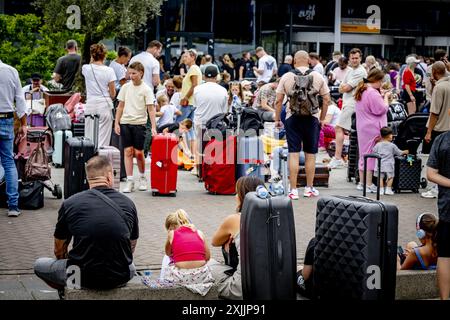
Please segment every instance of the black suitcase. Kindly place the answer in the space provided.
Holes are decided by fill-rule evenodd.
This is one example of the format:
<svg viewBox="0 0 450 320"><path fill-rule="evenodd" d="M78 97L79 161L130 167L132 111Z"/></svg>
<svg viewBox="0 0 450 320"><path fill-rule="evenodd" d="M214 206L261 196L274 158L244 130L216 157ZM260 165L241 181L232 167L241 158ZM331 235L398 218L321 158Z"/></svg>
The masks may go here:
<svg viewBox="0 0 450 320"><path fill-rule="evenodd" d="M82 137L76 137L66 140L65 149L65 162L66 164L64 172L64 198L67 199L72 195L88 189L88 184L85 171L85 164L95 153L95 148L94 144L90 139Z"/></svg>
<svg viewBox="0 0 450 320"><path fill-rule="evenodd" d="M281 300L296 299L296 250L295 225L292 204L288 197L282 196L270 197L266 199L259 198L254 191L246 195L241 214L240 243L240 255L243 296L244 300Z"/></svg>
<svg viewBox="0 0 450 320"><path fill-rule="evenodd" d="M18 206L20 209L29 210L36 210L44 207L44 186L41 181L34 181L24 182L20 180L18 182L18 189L19 193ZM8 208L8 199L6 193L6 183L3 178L0 182L0 208Z"/></svg>
<svg viewBox="0 0 450 320"><path fill-rule="evenodd" d="M415 155L408 155L408 156L395 157L395 174L393 182L393 191L399 193L403 190L410 190L415 193L419 193L419 188L425 183L426 187L426 179L421 180L422 160Z"/></svg>
<svg viewBox="0 0 450 320"><path fill-rule="evenodd" d="M357 138L357 134L355 130L351 130L349 137L348 161L347 174L347 181L350 182L354 179L355 179L355 183L359 183L359 170L358 166L359 158L359 151Z"/></svg>
<svg viewBox="0 0 450 320"><path fill-rule="evenodd" d="M313 278L313 290L315 298L324 299L384 300L391 301L395 300L397 258L398 210L396 206L362 197L331 196L320 198L317 204L315 236L317 241L314 253ZM379 188L376 197L379 199Z"/></svg>
<svg viewBox="0 0 450 320"><path fill-rule="evenodd" d="M120 179L126 179L127 176L125 168L124 159L124 150L122 142L121 137L115 133L114 129L113 129L111 137L111 140L110 145L116 147L120 152L120 159L121 163L120 168Z"/></svg>

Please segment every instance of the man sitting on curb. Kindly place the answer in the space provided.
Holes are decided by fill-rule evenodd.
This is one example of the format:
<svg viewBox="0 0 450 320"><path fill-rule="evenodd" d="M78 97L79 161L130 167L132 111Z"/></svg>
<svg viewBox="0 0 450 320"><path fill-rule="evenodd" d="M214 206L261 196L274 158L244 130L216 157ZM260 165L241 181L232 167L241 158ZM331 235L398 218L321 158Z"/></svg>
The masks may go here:
<svg viewBox="0 0 450 320"><path fill-rule="evenodd" d="M133 254L139 234L137 211L133 202L128 198L112 188L113 183L112 166L108 159L102 156L95 156L86 163L86 173L90 189L74 195L63 202L58 214L58 221L54 232L55 242L54 251L56 258L40 258L36 260L34 267L35 274L42 279L50 286L61 291L63 290L67 279L75 280L74 287L81 287L95 289L110 289L127 283L135 275L135 267L133 263ZM68 247L72 237L74 238L73 247L68 253ZM81 280L78 284L76 279Z"/></svg>

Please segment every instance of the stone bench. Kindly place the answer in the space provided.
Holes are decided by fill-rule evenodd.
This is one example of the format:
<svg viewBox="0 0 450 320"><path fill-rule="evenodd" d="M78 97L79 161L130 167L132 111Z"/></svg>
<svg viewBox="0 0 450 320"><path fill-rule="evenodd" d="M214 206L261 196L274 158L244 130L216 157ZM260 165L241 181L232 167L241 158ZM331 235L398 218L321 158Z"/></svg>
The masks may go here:
<svg viewBox="0 0 450 320"><path fill-rule="evenodd" d="M140 276L136 276L124 287L104 291L98 290L89 290L65 289L65 299L68 300L218 300L218 291L216 285L211 288L207 295L203 297L190 291L183 287L151 288L143 284ZM396 282L396 292L395 296L396 300L434 299L439 297L436 279L436 271L411 271L398 271ZM306 299L298 295L297 299L300 300Z"/></svg>
<svg viewBox="0 0 450 320"><path fill-rule="evenodd" d="M439 291L437 285L436 270L423 271L403 270L401 271L397 271L396 284L396 292L395 296L396 300L407 300L430 299L434 299L439 297Z"/></svg>

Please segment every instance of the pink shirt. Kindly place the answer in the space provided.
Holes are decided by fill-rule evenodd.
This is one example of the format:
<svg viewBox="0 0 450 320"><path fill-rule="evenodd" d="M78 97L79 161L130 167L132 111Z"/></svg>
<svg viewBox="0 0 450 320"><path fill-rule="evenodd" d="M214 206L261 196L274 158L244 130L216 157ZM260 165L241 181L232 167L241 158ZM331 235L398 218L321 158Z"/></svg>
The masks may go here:
<svg viewBox="0 0 450 320"><path fill-rule="evenodd" d="M174 235L172 243L172 258L175 263L179 262L188 261L197 261L206 260L206 254L205 245L203 240L196 231L193 231L190 227L182 226L174 231Z"/></svg>

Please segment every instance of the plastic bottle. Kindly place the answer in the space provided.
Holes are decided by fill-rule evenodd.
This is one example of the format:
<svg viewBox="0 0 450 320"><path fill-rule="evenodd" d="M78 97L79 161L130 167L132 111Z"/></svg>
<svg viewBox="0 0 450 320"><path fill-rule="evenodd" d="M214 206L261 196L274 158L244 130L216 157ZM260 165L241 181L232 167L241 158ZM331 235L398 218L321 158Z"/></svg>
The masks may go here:
<svg viewBox="0 0 450 320"><path fill-rule="evenodd" d="M256 193L259 198L264 199L268 198L269 197L269 193L265 186L261 185L259 185L256 189Z"/></svg>

